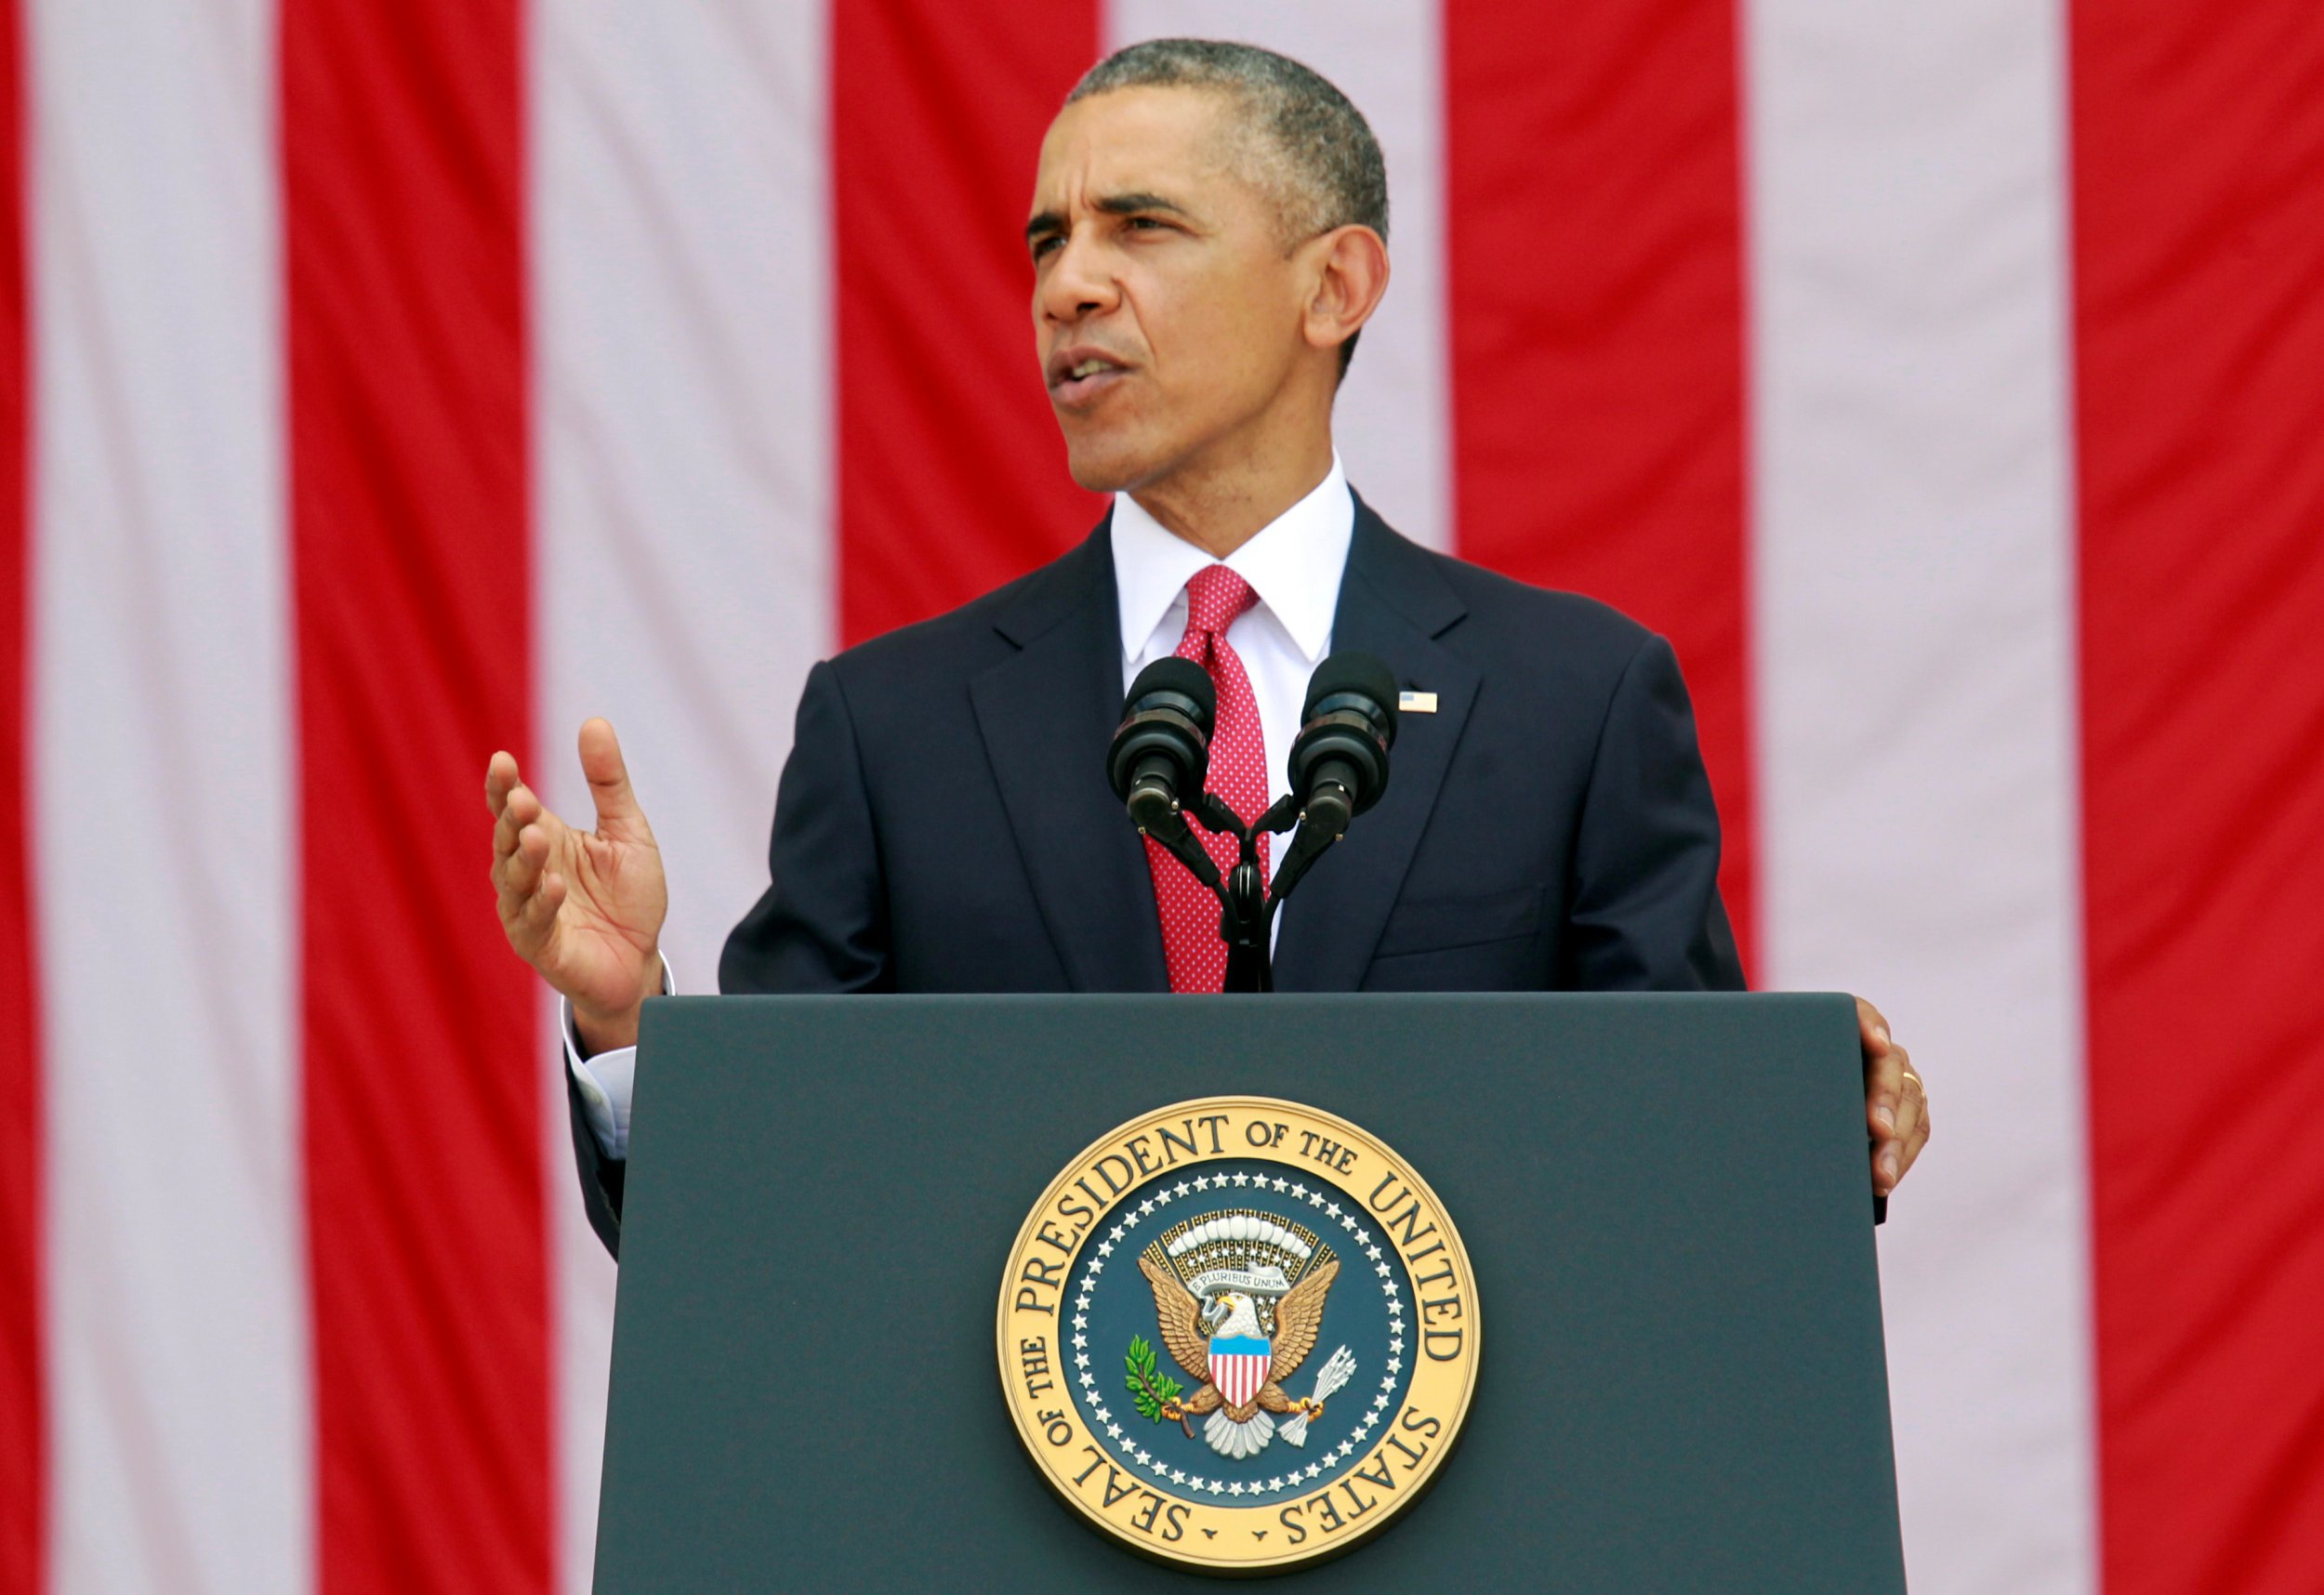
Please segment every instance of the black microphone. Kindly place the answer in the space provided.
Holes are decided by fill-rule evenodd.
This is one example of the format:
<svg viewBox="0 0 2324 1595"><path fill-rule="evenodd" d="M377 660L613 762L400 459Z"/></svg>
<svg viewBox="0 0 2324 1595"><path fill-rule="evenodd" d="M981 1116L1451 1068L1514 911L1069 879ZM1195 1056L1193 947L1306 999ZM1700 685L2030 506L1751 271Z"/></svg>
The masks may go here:
<svg viewBox="0 0 2324 1595"><path fill-rule="evenodd" d="M1123 718L1107 754L1110 783L1140 830L1164 834L1184 824L1179 813L1182 793L1191 798L1203 791L1207 775L1208 749L1216 712L1216 687L1208 670L1191 661L1172 655L1154 662L1139 673L1126 696Z"/></svg>
<svg viewBox="0 0 2324 1595"><path fill-rule="evenodd" d="M1383 662L1365 652L1341 652L1326 658L1312 677L1301 715L1302 726L1289 754L1289 785L1300 803L1301 824L1330 839L1344 834L1353 817L1371 808L1384 790L1389 777L1389 750L1396 734L1398 696L1394 677Z"/></svg>

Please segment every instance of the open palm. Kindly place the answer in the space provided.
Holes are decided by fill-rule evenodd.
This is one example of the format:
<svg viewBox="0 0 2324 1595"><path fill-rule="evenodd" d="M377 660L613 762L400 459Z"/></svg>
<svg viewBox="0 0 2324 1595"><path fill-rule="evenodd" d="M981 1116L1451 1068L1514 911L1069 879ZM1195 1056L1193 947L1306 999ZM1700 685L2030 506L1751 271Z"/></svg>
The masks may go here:
<svg viewBox="0 0 2324 1595"><path fill-rule="evenodd" d="M667 910L667 880L658 847L632 790L612 726L594 718L581 728L578 751L596 810L596 830L579 831L548 810L522 779L514 757L495 752L487 767L486 798L494 821L493 875L501 922L512 948L573 1004L575 1022L592 1050L634 1043L639 1006L662 988L657 942Z"/></svg>

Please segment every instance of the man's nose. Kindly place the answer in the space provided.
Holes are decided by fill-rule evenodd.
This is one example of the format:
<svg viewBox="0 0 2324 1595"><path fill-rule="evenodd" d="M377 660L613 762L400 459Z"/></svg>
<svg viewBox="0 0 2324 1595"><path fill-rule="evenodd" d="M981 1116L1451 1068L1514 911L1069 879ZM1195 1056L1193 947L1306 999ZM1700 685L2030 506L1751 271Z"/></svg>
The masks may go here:
<svg viewBox="0 0 2324 1595"><path fill-rule="evenodd" d="M1119 294L1105 259L1105 252L1076 231L1060 240L1040 287L1038 308L1045 318L1057 323L1067 323L1111 309Z"/></svg>

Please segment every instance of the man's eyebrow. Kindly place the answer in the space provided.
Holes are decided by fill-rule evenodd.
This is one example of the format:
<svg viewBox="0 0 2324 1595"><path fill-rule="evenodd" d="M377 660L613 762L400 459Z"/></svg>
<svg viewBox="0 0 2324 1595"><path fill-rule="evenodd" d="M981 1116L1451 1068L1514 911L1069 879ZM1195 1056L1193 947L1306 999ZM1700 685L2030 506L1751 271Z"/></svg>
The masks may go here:
<svg viewBox="0 0 2324 1595"><path fill-rule="evenodd" d="M1190 215L1181 206L1161 195L1146 192L1130 192L1102 197L1095 202L1094 208L1105 214L1119 216L1157 211L1182 216Z"/></svg>
<svg viewBox="0 0 2324 1595"><path fill-rule="evenodd" d="M1171 200L1155 193L1135 191L1100 197L1091 207L1106 215L1122 216L1158 212L1192 218L1191 213ZM1060 211L1051 210L1038 213L1028 221L1025 230L1027 243L1067 231L1065 218Z"/></svg>

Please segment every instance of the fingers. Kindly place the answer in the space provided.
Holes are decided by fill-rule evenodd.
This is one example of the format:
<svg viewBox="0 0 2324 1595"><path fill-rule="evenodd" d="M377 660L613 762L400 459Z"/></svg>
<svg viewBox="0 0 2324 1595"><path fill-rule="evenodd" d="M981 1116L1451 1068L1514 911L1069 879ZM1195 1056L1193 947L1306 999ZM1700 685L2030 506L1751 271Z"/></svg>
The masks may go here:
<svg viewBox="0 0 2324 1595"><path fill-rule="evenodd" d="M525 828L540 824L548 811L529 787L519 784L508 790L504 796L494 829L494 852L495 866L507 860L517 850L519 837Z"/></svg>
<svg viewBox="0 0 2324 1595"><path fill-rule="evenodd" d="M537 828L528 828L517 851L495 870L499 916L511 948L547 977L560 915L568 894L566 876L549 863L548 843Z"/></svg>
<svg viewBox="0 0 2324 1595"><path fill-rule="evenodd" d="M499 873L503 897L517 902L531 897L540 885L551 851L549 839L544 828L537 824L528 824L518 833L514 849L502 862Z"/></svg>
<svg viewBox="0 0 2324 1595"><path fill-rule="evenodd" d="M1902 1088L1902 1099L1898 1114L1898 1131L1895 1143L1882 1151L1895 1160L1894 1176L1888 1183L1891 1190L1909 1171L1930 1137L1930 1124L1925 1085L1911 1068L1908 1058Z"/></svg>
<svg viewBox="0 0 2324 1595"><path fill-rule="evenodd" d="M636 798L614 729L601 717L585 721L578 736L580 762L593 796L599 834L612 839L645 839L651 833Z"/></svg>
<svg viewBox="0 0 2324 1595"><path fill-rule="evenodd" d="M1908 1049L1894 1040L1884 1016L1871 1004L1858 997L1856 1003L1864 1061L1867 1098L1867 1125L1872 1138L1871 1163L1875 1193L1888 1195L1910 1168L1930 1137L1930 1120L1925 1084L1912 1066Z"/></svg>
<svg viewBox="0 0 2324 1595"><path fill-rule="evenodd" d="M1908 1052L1901 1045L1892 1045L1889 1052L1897 1078L1891 1110L1895 1125L1884 1133L1876 1126L1874 1131L1873 1166L1875 1192L1883 1195L1890 1193L1901 1180L1909 1162L1905 1154L1913 1133L1921 1125L1924 1103L1921 1092L1915 1088L1918 1076L1911 1072Z"/></svg>
<svg viewBox="0 0 2324 1595"><path fill-rule="evenodd" d="M508 794L522 780L514 755L503 750L494 752L488 763L485 789L488 811L496 821L500 817Z"/></svg>
<svg viewBox="0 0 2324 1595"><path fill-rule="evenodd" d="M1894 1043L1885 1018L1869 1003L1858 997L1856 1003L1866 1078L1868 1127L1875 1139L1883 1142L1895 1138L1905 1063L1903 1049Z"/></svg>
<svg viewBox="0 0 2324 1595"><path fill-rule="evenodd" d="M511 936L531 943L547 937L566 897L567 889L564 876L552 871L543 875L538 888L518 904L510 916L509 927Z"/></svg>
<svg viewBox="0 0 2324 1595"><path fill-rule="evenodd" d="M519 938L535 921L545 872L556 849L557 823L529 788L520 783L504 793L499 816L495 824L492 876L504 925L513 938ZM561 887L556 901L562 902Z"/></svg>
<svg viewBox="0 0 2324 1595"><path fill-rule="evenodd" d="M1861 1041L1868 1059L1877 1050L1883 1050L1891 1045L1890 1030L1885 1018L1878 1008L1865 998L1855 997Z"/></svg>
<svg viewBox="0 0 2324 1595"><path fill-rule="evenodd" d="M1906 1050L1895 1043L1884 1017L1873 1005L1859 997L1856 1004L1865 1074L1867 1126L1872 1139L1871 1166L1874 1193L1883 1196L1891 1193L1902 1174L1900 1135L1906 1066Z"/></svg>

